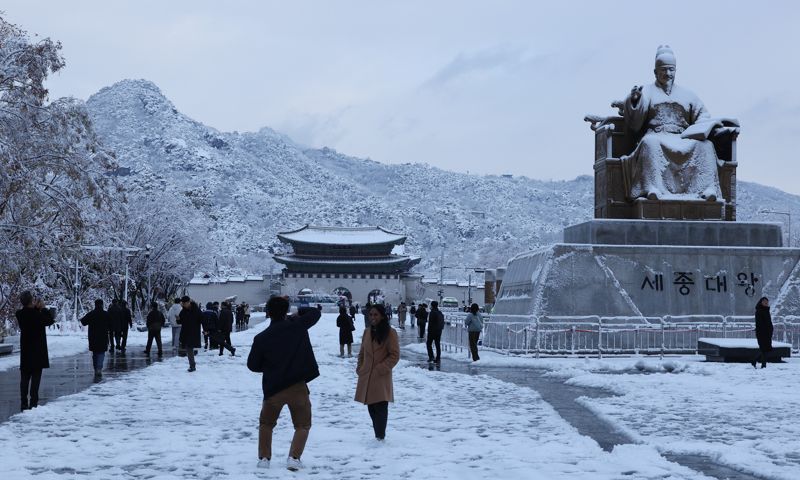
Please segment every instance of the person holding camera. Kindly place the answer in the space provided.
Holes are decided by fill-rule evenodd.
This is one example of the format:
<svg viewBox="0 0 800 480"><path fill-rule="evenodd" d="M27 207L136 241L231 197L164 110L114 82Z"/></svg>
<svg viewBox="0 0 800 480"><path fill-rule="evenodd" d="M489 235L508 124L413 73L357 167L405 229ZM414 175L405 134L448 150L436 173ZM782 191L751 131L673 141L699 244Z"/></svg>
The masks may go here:
<svg viewBox="0 0 800 480"><path fill-rule="evenodd" d="M20 332L20 365L21 379L20 383L21 401L21 410L26 410L38 406L40 384L43 368L49 368L49 360L46 333L45 328L54 324L54 319L41 299L35 299L30 291L23 291L19 298L23 308L15 313Z"/></svg>

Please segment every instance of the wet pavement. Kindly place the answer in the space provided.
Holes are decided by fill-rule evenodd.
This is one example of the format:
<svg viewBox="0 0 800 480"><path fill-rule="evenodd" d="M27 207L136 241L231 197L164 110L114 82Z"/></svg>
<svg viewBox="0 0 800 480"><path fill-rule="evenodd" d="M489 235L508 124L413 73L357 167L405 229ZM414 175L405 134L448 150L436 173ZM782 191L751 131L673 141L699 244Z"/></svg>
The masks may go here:
<svg viewBox="0 0 800 480"><path fill-rule="evenodd" d="M533 389L563 418L581 434L590 437L605 451L611 452L615 445L632 444L633 440L577 402L578 397L601 398L615 395L603 389L581 387L566 385L561 379L543 376L547 371L542 369L511 367L488 367L442 358L441 365L427 363L427 356L401 348L401 357L424 369L470 375L488 375L497 379ZM753 476L713 462L710 458L700 455L689 455L666 453L662 455L670 461L720 480L764 480L764 477ZM416 330L407 329L398 330L401 346L423 342L417 338Z"/></svg>
<svg viewBox="0 0 800 480"><path fill-rule="evenodd" d="M96 382L90 352L70 356L50 358L50 368L43 370L39 394L39 405L45 404L59 397L76 393L84 390ZM101 382L121 377L129 372L140 369L174 356L178 353L171 348L170 335L162 335L164 342L163 357L157 356L155 344L149 356L143 353L144 345L129 345L125 354L118 351L114 353L106 352ZM18 367L0 371L0 424L20 412L20 375ZM253 328L264 321L264 317L257 317L251 321L249 327ZM14 355L19 355L18 350Z"/></svg>
<svg viewBox="0 0 800 480"><path fill-rule="evenodd" d="M39 394L39 404L43 405L59 397L76 393L82 391L95 383L91 354L87 352L71 356L54 358L50 358L50 368L43 370ZM143 353L143 345L130 345L125 354L107 352L105 357L102 381L117 378L131 371L146 367L155 362L174 356L175 352L170 348L165 348L163 357L159 358L154 351L148 356ZM0 422L5 422L10 416L20 412L20 374L17 367L0 372Z"/></svg>

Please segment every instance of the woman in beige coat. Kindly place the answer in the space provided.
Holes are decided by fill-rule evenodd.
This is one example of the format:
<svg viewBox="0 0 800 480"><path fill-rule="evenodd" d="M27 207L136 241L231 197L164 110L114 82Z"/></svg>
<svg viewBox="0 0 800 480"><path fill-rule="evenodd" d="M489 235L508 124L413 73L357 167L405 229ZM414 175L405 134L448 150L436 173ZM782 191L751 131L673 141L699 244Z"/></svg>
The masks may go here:
<svg viewBox="0 0 800 480"><path fill-rule="evenodd" d="M356 401L366 404L372 421L375 435L378 440L384 440L388 415L388 402L393 402L392 368L398 363L400 356L399 340L396 331L390 326L388 317L382 305L371 305L368 314L370 326L364 332L358 357L357 367L358 381L355 397Z"/></svg>

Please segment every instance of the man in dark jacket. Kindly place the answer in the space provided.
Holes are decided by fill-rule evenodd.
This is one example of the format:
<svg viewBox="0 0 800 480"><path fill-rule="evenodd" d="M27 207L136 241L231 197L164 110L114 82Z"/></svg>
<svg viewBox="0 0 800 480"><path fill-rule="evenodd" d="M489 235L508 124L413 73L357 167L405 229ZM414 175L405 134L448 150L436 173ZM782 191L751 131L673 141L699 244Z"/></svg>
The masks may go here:
<svg viewBox="0 0 800 480"><path fill-rule="evenodd" d="M302 467L300 461L311 426L311 406L307 383L319 376L319 371L307 330L317 323L322 313L314 308L300 308L297 316L286 317L290 306L288 299L284 297L273 297L268 301L267 310L271 320L270 326L255 337L248 359L247 365L252 372L263 372L262 385L264 397L259 422L259 432L258 449L260 468L268 467L271 456L272 433L283 406L288 405L295 431L287 460L287 468L294 471Z"/></svg>
<svg viewBox="0 0 800 480"><path fill-rule="evenodd" d="M157 302L151 302L151 309L146 318L146 324L148 333L148 337L144 353L149 355L154 338L155 339L159 357L163 355L163 351L161 335L161 328L166 324L166 319L160 310Z"/></svg>
<svg viewBox="0 0 800 480"><path fill-rule="evenodd" d="M99 380L102 375L102 370L105 354L109 346L110 316L103 308L103 299L95 299L95 309L86 314L80 321L82 325L88 326L88 337L89 349L92 353L92 358L95 374L95 378ZM113 352L113 344L111 344L111 349Z"/></svg>
<svg viewBox="0 0 800 480"><path fill-rule="evenodd" d="M426 346L429 358L428 361L439 364L441 360L441 344L440 346L442 332L444 328L444 317L442 313L438 308L438 301L431 301L431 309L428 317L427 336ZM434 359L432 345L435 342L436 351L436 355Z"/></svg>
<svg viewBox="0 0 800 480"><path fill-rule="evenodd" d="M208 350L210 344L211 348L215 348L215 343L214 338L217 328L218 315L216 311L214 310L212 302L206 302L206 308L202 313L202 323L201 321L204 343L204 349Z"/></svg>
<svg viewBox="0 0 800 480"><path fill-rule="evenodd" d="M223 349L226 349L231 352L231 356L235 356L236 349L232 346L230 336L231 332L232 332L234 319L230 304L227 302L222 302L217 325L217 336L216 340L219 345L219 355L223 356Z"/></svg>
<svg viewBox="0 0 800 480"><path fill-rule="evenodd" d="M201 332L202 314L198 305L187 296L182 296L181 301L182 310L176 322L181 325L180 342L186 349L189 362L189 367L188 372L194 372L196 369L195 356L195 349L201 347L201 340L200 336Z"/></svg>
<svg viewBox="0 0 800 480"><path fill-rule="evenodd" d="M121 352L125 354L127 341L128 332L133 326L132 313L128 306L127 301L123 300L119 304L121 313L122 313L123 324L122 328L120 332L121 338Z"/></svg>
<svg viewBox="0 0 800 480"><path fill-rule="evenodd" d="M125 321L124 317L124 313L121 308L117 299L113 299L112 303L107 312L109 316L109 329L108 333L110 346L109 350L112 354L115 350L115 345L117 350L122 350L121 342L123 326Z"/></svg>
<svg viewBox="0 0 800 480"><path fill-rule="evenodd" d="M416 310L415 317L417 321L418 329L418 335L419 339L423 339L425 336L426 324L428 320L428 313L426 309L426 304L422 303Z"/></svg>
<svg viewBox="0 0 800 480"><path fill-rule="evenodd" d="M30 291L23 291L19 298L23 308L15 312L20 332L20 374L21 411L37 407L39 398L38 394L43 368L49 368L49 361L46 334L45 328L53 324L54 320L42 301L34 298ZM30 393L30 403L28 398Z"/></svg>

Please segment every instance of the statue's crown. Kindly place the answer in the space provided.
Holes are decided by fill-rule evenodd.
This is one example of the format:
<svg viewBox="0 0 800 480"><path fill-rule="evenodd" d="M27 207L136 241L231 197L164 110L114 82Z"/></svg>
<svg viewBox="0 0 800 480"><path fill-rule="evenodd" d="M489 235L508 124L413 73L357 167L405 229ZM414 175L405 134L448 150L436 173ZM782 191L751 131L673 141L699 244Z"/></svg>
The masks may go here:
<svg viewBox="0 0 800 480"><path fill-rule="evenodd" d="M656 67L663 65L676 65L676 60L675 55L673 51L669 45L660 45L657 49L655 60Z"/></svg>

